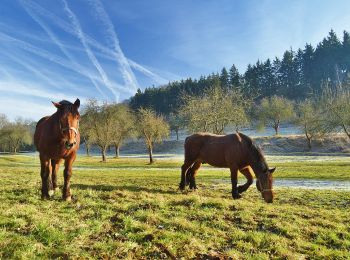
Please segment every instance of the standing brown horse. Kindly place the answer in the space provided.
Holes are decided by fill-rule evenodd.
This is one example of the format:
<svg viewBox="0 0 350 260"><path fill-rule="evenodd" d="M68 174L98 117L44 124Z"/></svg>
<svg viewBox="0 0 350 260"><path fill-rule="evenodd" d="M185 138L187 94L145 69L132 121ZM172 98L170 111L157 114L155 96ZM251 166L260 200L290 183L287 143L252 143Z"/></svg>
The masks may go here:
<svg viewBox="0 0 350 260"><path fill-rule="evenodd" d="M187 137L184 144L185 150L185 158L184 163L181 168L181 176L180 189L184 190L186 185L189 185L191 189L196 189L195 176L202 163L207 163L215 167L230 168L232 188L232 195L234 199L242 198L240 194L248 189L253 182L253 173L255 173L257 180L256 186L261 193L265 201L269 203L273 202L272 175L276 168L269 169L265 159L261 151L252 141L249 137L243 134L239 133L227 135L217 135L206 133L198 133ZM243 185L237 187L237 180L238 170L247 178L247 182Z"/></svg>
<svg viewBox="0 0 350 260"><path fill-rule="evenodd" d="M71 102L64 100L57 103L52 101L57 110L53 115L44 117L37 122L34 138L34 143L40 154L42 187L41 192L42 199L48 199L53 192L58 190L57 179L57 173L59 169L59 165L62 160L65 160L63 195L63 199L67 201L71 201L70 180L72 173L72 166L79 148L80 140L80 135L78 130L80 115L78 111L80 104L80 100L78 99L72 104Z"/></svg>

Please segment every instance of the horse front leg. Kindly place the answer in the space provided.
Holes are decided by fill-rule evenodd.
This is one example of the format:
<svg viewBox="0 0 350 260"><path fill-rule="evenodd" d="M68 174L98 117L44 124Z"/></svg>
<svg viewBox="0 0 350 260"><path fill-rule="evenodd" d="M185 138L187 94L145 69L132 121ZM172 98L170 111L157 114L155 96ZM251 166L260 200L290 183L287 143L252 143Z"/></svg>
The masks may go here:
<svg viewBox="0 0 350 260"><path fill-rule="evenodd" d="M240 170L240 172L246 177L247 181L245 184L238 186L238 193L242 193L246 191L250 186L253 182L253 171L251 167L249 166L246 167Z"/></svg>
<svg viewBox="0 0 350 260"><path fill-rule="evenodd" d="M41 178L42 182L41 193L41 197L42 199L46 199L50 198L50 196L49 191L50 191L52 187L51 176L51 168L50 159L43 156L40 156L41 166Z"/></svg>
<svg viewBox="0 0 350 260"><path fill-rule="evenodd" d="M59 190L57 182L57 176L59 169L60 160L51 160L52 170L52 180L53 188L53 192L57 192Z"/></svg>
<svg viewBox="0 0 350 260"><path fill-rule="evenodd" d="M238 175L238 168L236 167L232 167L230 168L231 176L232 191L232 195L233 199L237 199L241 198L241 196L238 191L237 187L238 179L237 181Z"/></svg>
<svg viewBox="0 0 350 260"><path fill-rule="evenodd" d="M62 196L63 200L67 201L71 201L70 181L70 179L72 175L72 166L74 161L76 157L76 154L73 155L65 159L64 179L63 194Z"/></svg>

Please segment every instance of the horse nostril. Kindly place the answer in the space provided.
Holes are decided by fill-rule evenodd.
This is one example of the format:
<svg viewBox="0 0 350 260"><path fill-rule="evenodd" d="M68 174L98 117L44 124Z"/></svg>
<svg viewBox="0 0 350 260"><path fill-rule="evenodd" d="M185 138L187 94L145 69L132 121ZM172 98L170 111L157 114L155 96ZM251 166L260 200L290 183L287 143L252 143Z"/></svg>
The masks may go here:
<svg viewBox="0 0 350 260"><path fill-rule="evenodd" d="M65 145L67 149L69 149L73 147L74 143L70 143L67 141L66 141Z"/></svg>

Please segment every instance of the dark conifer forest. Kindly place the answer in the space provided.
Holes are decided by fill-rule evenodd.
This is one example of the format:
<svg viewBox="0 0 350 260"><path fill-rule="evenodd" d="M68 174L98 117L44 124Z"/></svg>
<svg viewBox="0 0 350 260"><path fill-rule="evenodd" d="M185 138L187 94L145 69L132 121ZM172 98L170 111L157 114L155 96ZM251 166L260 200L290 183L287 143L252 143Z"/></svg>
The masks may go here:
<svg viewBox="0 0 350 260"><path fill-rule="evenodd" d="M176 112L182 104L182 99L183 95L199 96L212 87L219 83L223 89L228 90L234 88L238 88L246 95L253 95L257 102L265 97L270 97L276 95L297 101L316 95L322 91L326 86L330 88L343 83L347 83L350 79L350 34L346 31L343 32L342 39L338 37L332 29L328 35L319 43L315 47L307 43L303 49L294 50L292 49L285 51L282 57L277 57L263 61L259 60L254 64L249 64L243 74L241 75L234 64L229 68L223 68L220 72L215 73L195 79L190 78L183 80L171 82L163 86L147 88L143 91L139 89L135 95L129 101L132 108L136 109L141 107L153 109L159 113L166 114Z"/></svg>

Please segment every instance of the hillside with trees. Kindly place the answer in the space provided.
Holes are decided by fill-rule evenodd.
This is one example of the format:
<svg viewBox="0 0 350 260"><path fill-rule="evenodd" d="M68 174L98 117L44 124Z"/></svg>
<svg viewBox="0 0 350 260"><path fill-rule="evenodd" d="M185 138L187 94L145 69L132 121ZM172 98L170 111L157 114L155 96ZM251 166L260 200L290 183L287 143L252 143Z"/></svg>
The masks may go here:
<svg viewBox="0 0 350 260"><path fill-rule="evenodd" d="M213 73L207 76L202 76L198 79L189 78L185 80L171 82L163 86L146 88L143 92L139 89L135 95L129 101L131 107L136 110L141 107L152 109L159 113L167 115L176 113L185 104L184 96L201 96L214 86L216 86L218 81L223 90L239 89L245 96L253 97L257 101L274 96L280 96L291 100L298 101L313 97L314 94L320 94L326 86L334 89L337 85L347 83L350 79L350 34L345 30L340 40L332 29L328 35L315 47L310 44L306 44L304 49L292 50L292 49L285 51L282 57L277 57L263 61L258 60L255 64L249 64L243 74L241 75L234 64L228 69L224 67L220 73Z"/></svg>

